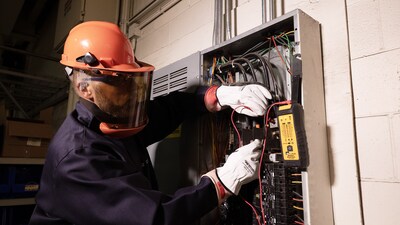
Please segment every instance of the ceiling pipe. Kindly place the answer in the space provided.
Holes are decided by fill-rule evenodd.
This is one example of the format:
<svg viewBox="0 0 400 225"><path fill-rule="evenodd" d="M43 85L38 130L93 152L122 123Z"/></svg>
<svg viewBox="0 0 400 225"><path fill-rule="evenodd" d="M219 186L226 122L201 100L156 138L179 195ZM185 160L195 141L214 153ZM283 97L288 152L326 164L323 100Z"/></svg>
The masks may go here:
<svg viewBox="0 0 400 225"><path fill-rule="evenodd" d="M47 56L45 56L41 55L26 51L9 47L0 45L0 49L6 50L8 51L12 51L17 53L21 53L22 54L27 55L44 59L52 61L58 62L61 60L58 58Z"/></svg>
<svg viewBox="0 0 400 225"><path fill-rule="evenodd" d="M225 11L226 31L225 40L230 39L233 37L232 30L232 18L231 14L232 6L232 0L225 0Z"/></svg>
<svg viewBox="0 0 400 225"><path fill-rule="evenodd" d="M33 109L28 112L28 115L32 116L32 117L39 113L42 110L52 106L58 103L67 99L68 99L69 91L69 85L67 85L60 90L49 98L44 101Z"/></svg>
<svg viewBox="0 0 400 225"><path fill-rule="evenodd" d="M272 20L276 18L276 0L268 0L268 3L267 0L261 0L262 8L262 23L265 23Z"/></svg>
<svg viewBox="0 0 400 225"><path fill-rule="evenodd" d="M154 0L144 8L141 12L137 13L134 17L130 18L129 17L128 26L132 25L134 23L138 23L139 25L139 29L142 29L167 11L181 1L182 0L171 0L167 1L163 0ZM130 4L133 4L133 0L132 3Z"/></svg>
<svg viewBox="0 0 400 225"><path fill-rule="evenodd" d="M222 35L220 34L223 34L222 29L222 1L220 0L215 0L214 3L214 20L213 39L213 45L217 45L222 42Z"/></svg>
<svg viewBox="0 0 400 225"><path fill-rule="evenodd" d="M28 74L19 72L2 69L0 69L0 74L4 74L14 76L19 77L36 80L45 81L51 83L61 84L65 83L61 80L59 80L52 78L48 78L41 76Z"/></svg>
<svg viewBox="0 0 400 225"><path fill-rule="evenodd" d="M29 119L30 117L28 115L18 102L13 96L11 93L1 81L0 80L0 85L3 90L6 94L16 106L21 112L26 119Z"/></svg>
<svg viewBox="0 0 400 225"><path fill-rule="evenodd" d="M276 18L276 0L269 0L269 21L270 21Z"/></svg>

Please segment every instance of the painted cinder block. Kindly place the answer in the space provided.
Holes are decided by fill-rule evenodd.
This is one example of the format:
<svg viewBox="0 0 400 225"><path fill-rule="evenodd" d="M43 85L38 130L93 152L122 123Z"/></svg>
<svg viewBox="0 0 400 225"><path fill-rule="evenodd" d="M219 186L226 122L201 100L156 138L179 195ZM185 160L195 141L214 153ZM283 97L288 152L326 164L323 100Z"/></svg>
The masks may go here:
<svg viewBox="0 0 400 225"><path fill-rule="evenodd" d="M393 149L392 149L394 160L393 159L395 166L395 173L396 181L399 182L400 182L400 138L397 137L400 137L400 113L396 114L394 114L391 119L392 119L390 125L391 125Z"/></svg>
<svg viewBox="0 0 400 225"><path fill-rule="evenodd" d="M352 61L352 73L355 110L356 117L361 117L373 115L379 115L400 112L400 61L398 60L400 57L400 49L395 50L355 60Z"/></svg>
<svg viewBox="0 0 400 225"><path fill-rule="evenodd" d="M400 43L397 38L400 34L400 28L398 25L400 22L400 1L396 0L367 0L359 1L353 0L348 3L348 14L349 34L349 38L351 49L351 58L353 59L386 51L398 48L400 47Z"/></svg>
<svg viewBox="0 0 400 225"><path fill-rule="evenodd" d="M243 3L238 5L237 9L237 33L238 35L251 29L261 24L262 20L261 1L257 1L253 0L252 1L244 2Z"/></svg>
<svg viewBox="0 0 400 225"><path fill-rule="evenodd" d="M366 182L361 183L363 201L364 219L364 225L399 225L398 214L399 214L398 205L400 201L400 183Z"/></svg>
<svg viewBox="0 0 400 225"><path fill-rule="evenodd" d="M382 181L395 181L395 172L393 152L392 153L393 146L391 140L391 128L390 130L391 118L388 116L377 116L373 117L365 117L356 119L357 138L359 162L361 179L363 180Z"/></svg>
<svg viewBox="0 0 400 225"><path fill-rule="evenodd" d="M351 59L357 58L375 53L382 51L383 47L383 37L381 24L380 17L379 1L371 0L366 0L364 1L355 2L352 4L348 5L348 19L349 39L351 55Z"/></svg>
<svg viewBox="0 0 400 225"><path fill-rule="evenodd" d="M213 1L199 1L197 4L193 5L185 11L173 19L170 23L170 42L173 42L195 31L209 22L213 22L214 10ZM198 39L206 37L207 36L199 36Z"/></svg>
<svg viewBox="0 0 400 225"><path fill-rule="evenodd" d="M158 32L154 32L150 35L147 35L146 38L142 38L138 39L137 43L136 54L139 58L140 59L142 59L151 54L157 51L162 48L166 47L169 43L169 38L168 40L170 30L168 24L160 28L156 31Z"/></svg>

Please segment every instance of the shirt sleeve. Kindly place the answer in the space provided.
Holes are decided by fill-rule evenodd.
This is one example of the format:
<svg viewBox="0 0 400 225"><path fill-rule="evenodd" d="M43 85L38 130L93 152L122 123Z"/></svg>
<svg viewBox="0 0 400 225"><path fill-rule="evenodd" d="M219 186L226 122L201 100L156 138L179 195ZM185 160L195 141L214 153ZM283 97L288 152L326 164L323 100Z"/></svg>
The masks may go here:
<svg viewBox="0 0 400 225"><path fill-rule="evenodd" d="M54 185L53 189L53 196L57 196L55 204L63 207L56 207L50 211L55 215L64 218L70 222L76 224L139 224L143 225L160 224L170 225L187 224L199 218L217 206L217 198L215 188L211 181L205 177L201 179L198 185L179 189L174 195L167 195L151 189L148 179L140 172L140 165L131 165L109 155L102 151L92 149L78 149L70 152L61 162L53 172Z"/></svg>
<svg viewBox="0 0 400 225"><path fill-rule="evenodd" d="M158 97L149 104L148 112L149 122L143 131L138 134L146 146L161 140L171 133L185 120L197 117L208 111L204 102L204 96L208 87L200 86L195 93L175 92L169 94L169 95Z"/></svg>

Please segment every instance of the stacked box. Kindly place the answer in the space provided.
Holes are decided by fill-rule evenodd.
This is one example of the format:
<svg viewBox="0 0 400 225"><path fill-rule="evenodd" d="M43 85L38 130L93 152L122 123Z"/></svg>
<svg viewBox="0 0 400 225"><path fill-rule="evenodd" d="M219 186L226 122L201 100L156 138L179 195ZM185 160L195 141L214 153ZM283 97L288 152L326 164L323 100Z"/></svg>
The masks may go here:
<svg viewBox="0 0 400 225"><path fill-rule="evenodd" d="M38 122L32 122L12 120L6 120L3 129L4 134L3 137L3 148L0 155L2 157L17 157L40 158L44 158L46 154L49 143L54 133L51 124L47 124Z"/></svg>

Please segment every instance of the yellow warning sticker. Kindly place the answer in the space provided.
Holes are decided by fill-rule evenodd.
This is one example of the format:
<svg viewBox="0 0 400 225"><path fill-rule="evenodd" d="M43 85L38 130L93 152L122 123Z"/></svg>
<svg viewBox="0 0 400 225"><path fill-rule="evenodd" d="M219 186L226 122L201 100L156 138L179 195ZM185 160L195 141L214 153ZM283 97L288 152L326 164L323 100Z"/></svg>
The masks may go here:
<svg viewBox="0 0 400 225"><path fill-rule="evenodd" d="M33 191L38 191L39 189L39 184L26 184L24 188L25 193L26 192Z"/></svg>
<svg viewBox="0 0 400 225"><path fill-rule="evenodd" d="M299 160L299 151L298 151L296 135L295 131L293 115L292 114L288 114L286 115L282 115L278 117L281 138L282 152L285 161L286 160Z"/></svg>

